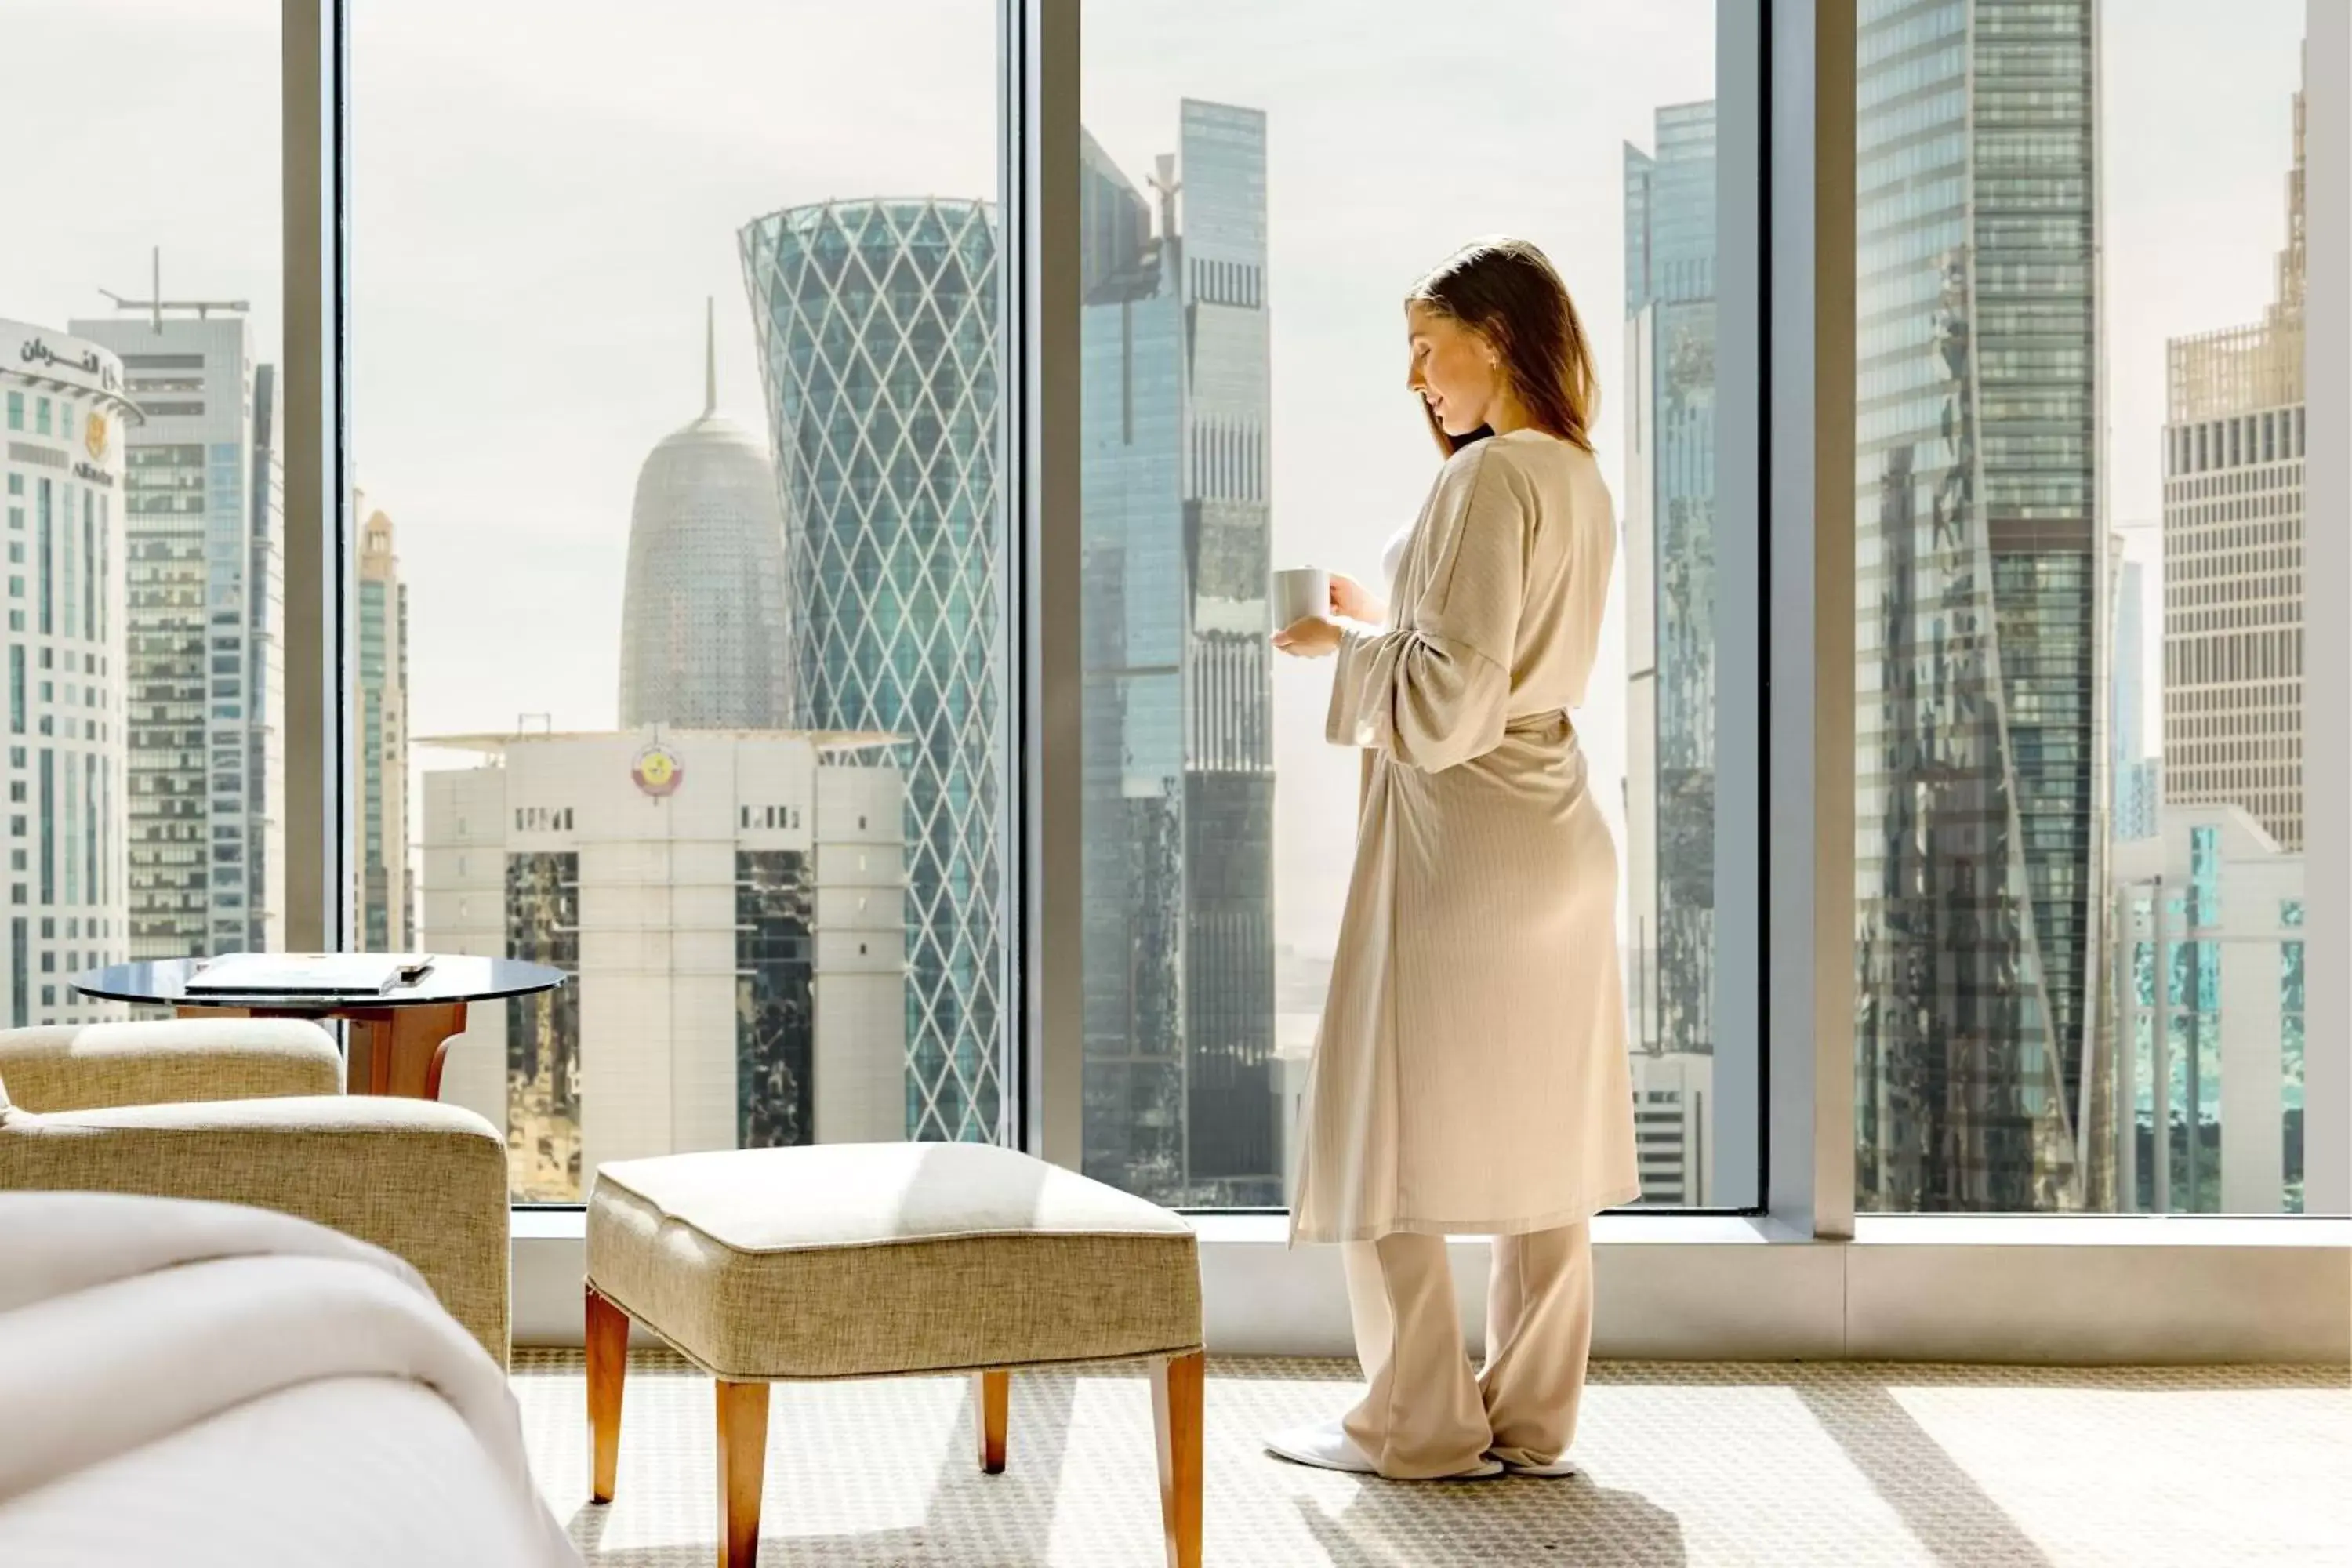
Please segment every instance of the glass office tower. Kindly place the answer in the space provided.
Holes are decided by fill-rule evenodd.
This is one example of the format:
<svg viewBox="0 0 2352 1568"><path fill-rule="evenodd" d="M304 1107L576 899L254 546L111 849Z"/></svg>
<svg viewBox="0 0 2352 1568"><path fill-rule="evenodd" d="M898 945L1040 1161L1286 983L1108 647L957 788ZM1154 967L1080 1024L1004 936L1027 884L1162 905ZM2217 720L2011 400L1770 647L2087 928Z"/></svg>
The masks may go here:
<svg viewBox="0 0 2352 1568"><path fill-rule="evenodd" d="M1638 403L1626 424L1632 447L1627 502L1627 590L1632 630L1629 797L1630 858L1643 874L1631 879L1636 1036L1641 1048L1655 1054L1713 1053L1715 706L1715 105L1706 101L1657 110L1655 154L1625 148L1627 314L1633 366L1626 394Z"/></svg>
<svg viewBox="0 0 2352 1568"><path fill-rule="evenodd" d="M995 216L988 202L917 199L831 202L787 209L751 222L739 235L745 282L762 342L761 358L783 520L792 634L786 677L796 727L815 731L880 731L902 737L907 850L906 1133L919 1139L991 1140L1000 1131L996 715L997 414Z"/></svg>
<svg viewBox="0 0 2352 1568"><path fill-rule="evenodd" d="M1874 1210L2042 1210L2080 1206L2095 1189L2075 1142L2095 1089L2098 896L2105 877L2100 773L2106 684L2102 595L2107 529L2099 514L2095 0L1862 0L1857 140L1857 1205Z"/></svg>
<svg viewBox="0 0 2352 1568"><path fill-rule="evenodd" d="M1189 100L1181 105L1180 153L1158 158L1148 200L1089 136L1082 145L1083 416L1085 1038L1083 1163L1087 1173L1168 1204L1278 1206L1283 1186L1274 1069L1273 773L1266 584L1269 558L1269 342L1266 304L1265 125L1262 111Z"/></svg>

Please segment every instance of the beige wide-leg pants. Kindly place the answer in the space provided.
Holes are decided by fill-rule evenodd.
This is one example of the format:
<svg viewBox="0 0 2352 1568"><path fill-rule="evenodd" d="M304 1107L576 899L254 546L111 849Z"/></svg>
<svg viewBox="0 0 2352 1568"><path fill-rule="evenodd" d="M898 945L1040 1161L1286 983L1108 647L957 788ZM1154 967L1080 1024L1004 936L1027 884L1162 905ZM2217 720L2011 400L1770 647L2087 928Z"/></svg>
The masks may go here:
<svg viewBox="0 0 2352 1568"><path fill-rule="evenodd" d="M1488 1301L1486 1366L1474 1375L1465 1346L1443 1237L1398 1232L1343 1247L1356 1341L1370 1390L1343 1420L1347 1434L1386 1478L1427 1479L1469 1469L1487 1455L1508 1463L1547 1465L1565 1454L1572 1440L1589 1358L1593 1300L1589 1224L1495 1238Z"/></svg>

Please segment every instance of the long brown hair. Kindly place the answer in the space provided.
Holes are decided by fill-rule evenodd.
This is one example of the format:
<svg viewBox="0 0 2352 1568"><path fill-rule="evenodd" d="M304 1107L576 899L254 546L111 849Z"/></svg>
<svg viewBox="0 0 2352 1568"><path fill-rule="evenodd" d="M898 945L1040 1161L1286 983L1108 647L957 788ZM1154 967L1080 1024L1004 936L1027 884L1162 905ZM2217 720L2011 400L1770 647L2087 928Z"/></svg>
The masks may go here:
<svg viewBox="0 0 2352 1568"><path fill-rule="evenodd" d="M1512 391L1537 426L1591 453L1591 426L1598 412L1599 388L1590 343L1568 289L1543 251L1526 240L1499 237L1473 241L1425 275L1407 295L1407 305L1418 304L1444 315L1475 331L1496 350ZM1424 401L1423 413L1442 451L1450 454L1492 432L1483 428L1459 437L1450 437Z"/></svg>

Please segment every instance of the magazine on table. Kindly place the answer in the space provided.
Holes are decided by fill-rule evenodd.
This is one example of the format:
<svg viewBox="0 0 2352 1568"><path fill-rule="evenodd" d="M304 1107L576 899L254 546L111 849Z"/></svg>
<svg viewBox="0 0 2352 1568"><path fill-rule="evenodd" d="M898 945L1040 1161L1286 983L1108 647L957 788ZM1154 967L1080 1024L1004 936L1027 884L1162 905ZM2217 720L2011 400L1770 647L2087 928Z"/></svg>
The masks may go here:
<svg viewBox="0 0 2352 1568"><path fill-rule="evenodd" d="M238 953L226 954L204 963L184 985L187 994L325 996L378 996L402 984L412 983L432 967L432 956L425 954L342 953Z"/></svg>

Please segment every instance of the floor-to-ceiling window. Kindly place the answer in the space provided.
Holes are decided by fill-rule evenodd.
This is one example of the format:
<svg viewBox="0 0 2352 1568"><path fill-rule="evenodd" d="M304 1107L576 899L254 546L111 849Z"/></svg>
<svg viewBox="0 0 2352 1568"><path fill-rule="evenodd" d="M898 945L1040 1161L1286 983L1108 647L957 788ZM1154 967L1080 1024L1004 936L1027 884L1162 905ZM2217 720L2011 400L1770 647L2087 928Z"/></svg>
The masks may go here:
<svg viewBox="0 0 2352 1568"><path fill-rule="evenodd" d="M508 1127L519 1201L578 1202L602 1160L747 1144L1003 1136L999 616L996 10L984 0L907 0L851 9L730 0L540 7L351 0L352 437L368 701L359 853L381 923L425 950L542 957L575 976L562 998L478 1012L451 1054L445 1094Z"/></svg>
<svg viewBox="0 0 2352 1568"><path fill-rule="evenodd" d="M1856 1204L1864 1210L2297 1213L2304 1208L2305 586L2305 14L2300 0L2234 7L2099 5L2085 0L1862 0L1858 47L1855 534Z"/></svg>
<svg viewBox="0 0 2352 1568"><path fill-rule="evenodd" d="M1736 1209L1759 1202L1759 1000L1753 984L1725 994L1717 957L1757 943L1754 876L1725 869L1748 828L1754 759L1718 762L1718 701L1753 705L1759 650L1727 644L1726 604L1754 594L1753 572L1719 574L1731 513L1717 507L1717 431L1759 417L1754 386L1718 387L1717 34L1713 0L1638 6L1549 3L1485 7L1475 27L1433 26L1425 7L1350 3L1242 8L1097 1L1084 14L1077 201L1082 740L1083 1168L1171 1205L1284 1207L1294 1178L1296 1126L1354 857L1359 756L1324 738L1330 665L1277 658L1268 647L1270 571L1323 565L1380 586L1385 545L1413 522L1438 464L1406 379L1402 299L1413 280L1469 238L1506 231L1538 242L1560 268L1595 346L1601 393L1594 450L1615 498L1622 544L1590 700L1574 721L1621 861L1618 914L1644 1202ZM1741 797L1734 829L1718 836L1718 789Z"/></svg>

